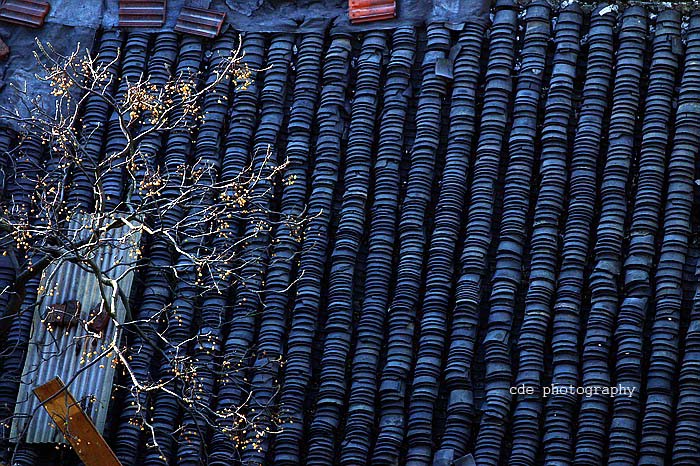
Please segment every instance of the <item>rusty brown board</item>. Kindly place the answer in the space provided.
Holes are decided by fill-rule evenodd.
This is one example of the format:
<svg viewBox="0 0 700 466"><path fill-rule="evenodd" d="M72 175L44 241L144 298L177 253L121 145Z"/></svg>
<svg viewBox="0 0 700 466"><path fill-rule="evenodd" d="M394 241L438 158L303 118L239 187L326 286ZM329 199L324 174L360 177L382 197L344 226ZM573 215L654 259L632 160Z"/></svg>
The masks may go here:
<svg viewBox="0 0 700 466"><path fill-rule="evenodd" d="M82 409L63 382L60 377L56 377L32 390L48 413L51 418L86 466L122 466L116 456L97 429L92 421Z"/></svg>

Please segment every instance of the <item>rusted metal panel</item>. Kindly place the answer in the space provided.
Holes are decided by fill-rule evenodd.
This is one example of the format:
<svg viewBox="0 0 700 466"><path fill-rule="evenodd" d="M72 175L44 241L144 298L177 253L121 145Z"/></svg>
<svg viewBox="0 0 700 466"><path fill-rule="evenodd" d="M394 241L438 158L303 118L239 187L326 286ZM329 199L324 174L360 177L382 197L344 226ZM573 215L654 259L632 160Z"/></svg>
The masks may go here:
<svg viewBox="0 0 700 466"><path fill-rule="evenodd" d="M0 5L0 20L24 26L36 28L43 26L46 16L50 10L50 6L48 2L36 0L4 0Z"/></svg>
<svg viewBox="0 0 700 466"><path fill-rule="evenodd" d="M50 325L56 328L71 328L78 325L80 310L80 302L76 300L69 300L63 303L56 303L47 307L47 312L44 318L44 322L46 325Z"/></svg>
<svg viewBox="0 0 700 466"><path fill-rule="evenodd" d="M380 20L391 19L396 16L396 2L391 0L349 0L349 15L350 19L353 24Z"/></svg>
<svg viewBox="0 0 700 466"><path fill-rule="evenodd" d="M0 40L0 60L3 60L9 56L10 52L10 50L6 43L1 39ZM4 191L3 190L3 185L4 181L0 183L0 192Z"/></svg>
<svg viewBox="0 0 700 466"><path fill-rule="evenodd" d="M164 24L166 16L166 0L119 0L119 27L160 27Z"/></svg>
<svg viewBox="0 0 700 466"><path fill-rule="evenodd" d="M111 300L113 288L103 281L101 286L95 274L84 266L64 261L52 264L43 274L33 318L32 332L22 376L12 429L13 439L26 432L26 441L30 443L65 443L60 431L50 427L50 418L32 394L32 389L58 376L66 383L94 423L98 431L102 432L112 392L115 352L110 349L113 344L118 344L121 330L114 322L124 323L126 309L119 298L108 307L114 314L114 318L105 319L101 312L106 298ZM111 279L118 280L120 291L129 296L133 279L133 268L138 258L137 250L140 239L140 231L125 225L114 229L103 236L93 258L93 263ZM91 230L92 216L80 215L73 219L68 230L78 235L87 235Z"/></svg>
<svg viewBox="0 0 700 466"><path fill-rule="evenodd" d="M224 22L225 17L225 13L211 10L188 7L183 7L178 17L176 25L174 29L179 32L211 38L216 37L220 32Z"/></svg>
<svg viewBox="0 0 700 466"><path fill-rule="evenodd" d="M55 424L69 442L77 454L86 466L122 466L114 453L108 445L91 420L82 409L77 401L59 377L55 377L43 385L36 387L33 391Z"/></svg>

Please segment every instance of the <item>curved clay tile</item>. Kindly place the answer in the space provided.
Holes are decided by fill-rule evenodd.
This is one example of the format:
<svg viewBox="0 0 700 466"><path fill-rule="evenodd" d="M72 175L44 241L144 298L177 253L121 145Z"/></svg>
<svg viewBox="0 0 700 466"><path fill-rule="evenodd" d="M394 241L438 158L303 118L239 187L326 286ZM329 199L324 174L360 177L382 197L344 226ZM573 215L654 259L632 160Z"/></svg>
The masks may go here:
<svg viewBox="0 0 700 466"><path fill-rule="evenodd" d="M383 108L380 115L379 134L374 170L373 202L370 212L371 219L368 238L367 272L364 284L365 295L357 328L356 346L352 361L352 371L349 379L350 387L348 411L340 454L340 464L362 465L368 463L373 439L368 433L372 432L378 387L378 371L393 276L400 190L400 166L404 152L404 132L412 90L410 86L411 71L416 55L416 31L413 27L396 28L393 33L391 43L391 56L387 65L386 79L383 88Z"/></svg>
<svg viewBox="0 0 700 466"><path fill-rule="evenodd" d="M509 160L503 188L503 206L495 268L491 283L488 320L485 336L482 342L486 373L485 378L486 392L474 455L477 462L494 465L499 464L505 427L501 421L509 412L511 397L509 390L512 382L510 343L517 293L521 284L525 242L528 231L527 215L529 210L533 168L535 160L536 125L546 63L547 45L550 35L550 9L548 3L535 1L528 6L526 17L532 19L532 35L526 34L523 46L523 56L513 111L514 118L508 144ZM555 39L556 46L563 41L561 32ZM528 74L522 68L532 70Z"/></svg>
<svg viewBox="0 0 700 466"><path fill-rule="evenodd" d="M364 35L359 56L352 106L343 180L343 192L338 224L335 232L335 245L332 253L328 289L327 319L324 326L325 338L321 357L319 387L315 411L309 432L307 461L311 464L333 464L336 446L336 437L339 431L347 388L345 370L349 360L353 330L353 294L355 269L366 220L365 209L370 187L370 173L373 150L375 121L378 110L386 37L385 32L370 32Z"/></svg>
<svg viewBox="0 0 700 466"><path fill-rule="evenodd" d="M72 209L89 211L94 208L95 200L94 186L96 182L96 169L102 154L101 152L104 141L108 118L111 111L109 103L99 96L92 95L87 97L82 117L82 124L80 144L82 149L81 158L84 169L74 170L67 197L68 206ZM116 30L110 30L103 33L100 40L96 62L97 66L106 66L107 82L104 90L107 95L112 96L117 86L119 68L120 62L117 58L121 52L124 34Z"/></svg>
<svg viewBox="0 0 700 466"><path fill-rule="evenodd" d="M656 20L647 90L638 167L638 179L629 234L630 238L623 270L625 295L621 302L614 336L617 347L615 369L615 383L636 389L632 397L615 397L609 440L608 455L612 463L634 462L638 452L637 429L641 421L641 393L643 374L644 323L649 309L653 285L651 278L656 251L655 239L659 231L661 210L663 198L668 145L672 120L674 90L679 66L679 57L676 48L680 42L680 14L672 9L660 13Z"/></svg>
<svg viewBox="0 0 700 466"><path fill-rule="evenodd" d="M416 135L410 154L410 169L402 205L398 229L400 246L395 289L389 310L386 357L380 381L380 414L379 429L372 459L373 464L393 464L398 461L406 429L407 388L413 359L414 328L422 278L423 256L426 241L425 222L428 207L430 203L436 154L439 142L442 101L447 91L447 80L436 74L436 62L446 58L450 45L450 31L440 24L432 24L428 26L426 52L421 66L422 78L416 113Z"/></svg>
<svg viewBox="0 0 700 466"><path fill-rule="evenodd" d="M153 116L147 111L143 116L144 123L140 129L146 136L141 140L136 149L137 154L137 169L133 175L135 180L130 180L131 201L138 205L144 203L141 186L147 174L155 172L157 162L156 158L159 154L163 143L163 133L153 130L149 119ZM171 76L173 65L177 57L178 47L178 38L176 34L171 32L162 32L155 37L146 72L146 78L150 84L159 88L163 88Z"/></svg>
<svg viewBox="0 0 700 466"><path fill-rule="evenodd" d="M126 137L120 127L117 114L117 109L110 109L110 114L107 125L106 139L103 157L112 160L107 170L102 176L100 187L102 191L101 208L103 212L111 212L118 208L123 202L125 176L124 165L125 156L117 157L116 155L124 150L128 143ZM124 49L119 83L113 100L120 106L124 103L125 94L128 90L130 83L138 82L146 70L149 43L151 38L151 34L140 32L133 32L128 35Z"/></svg>
<svg viewBox="0 0 700 466"><path fill-rule="evenodd" d="M483 282L488 264L488 255L492 241L492 231L495 226L496 189L506 141L506 128L510 115L513 93L512 75L516 48L517 10L515 3L510 0L501 0L496 6L496 12L489 33L490 45L485 80L479 137L476 150L472 179L469 188L467 224L458 271L458 279L455 292L455 305L452 314L448 352L444 373L445 384L448 390L447 418L439 449L435 455L435 460L448 461L460 458L466 454L471 437L475 413L473 386L471 371L475 351L479 317L479 310L483 293ZM528 43L532 30L531 24L538 25L538 18L528 16L525 20L525 39ZM522 67L520 73L528 73L530 68Z"/></svg>
<svg viewBox="0 0 700 466"><path fill-rule="evenodd" d="M448 324L447 313L450 302L458 235L461 229L467 187L468 171L477 125L477 96L479 87L481 51L487 24L481 20L466 23L450 53L453 74L449 117L450 121L445 159L440 184L440 191L434 214L434 224L429 243L425 286L419 330L418 344L408 413L407 432L408 450L406 461L412 464L429 464L432 459L432 426L441 378L442 359L445 352Z"/></svg>
<svg viewBox="0 0 700 466"><path fill-rule="evenodd" d="M187 254L182 254L174 261L179 279L175 285L172 304L167 308L166 315L167 323L164 335L166 342L160 362L160 380L170 380L178 369L176 361L187 353L200 290L196 283L197 269L190 256L198 255L201 248L206 247L211 239L207 234L203 213L214 201L211 188L217 181L221 163L218 142L218 134L223 127L228 106L227 97L232 75L219 76L222 62L228 58L234 47L234 35L230 31L223 35L213 44L210 54L206 83L215 85L204 95L201 109L202 119L194 146L193 169L203 175L197 180L192 201L188 205L183 221L184 225L180 247ZM180 414L180 403L176 397L166 391L159 391L153 403L152 422L158 447L147 449L143 462L148 465L166 464L176 453L176 439L172 432L174 426L178 426ZM182 381L177 380L168 384L175 393L182 393Z"/></svg>
<svg viewBox="0 0 700 466"><path fill-rule="evenodd" d="M134 334L131 346L131 366L137 380L152 381L151 365L156 349L152 342L157 341L156 333L159 329L159 316L171 300L171 287L169 269L174 265L173 250L167 239L155 235L148 251L149 260L144 279L144 289L141 299L141 305L136 313L140 332ZM132 403L127 395L122 412L119 430L120 434L117 438L115 451L123 464L132 464L136 461L143 417L146 413L137 411L138 405ZM190 136L174 130L167 135L163 156L162 169L165 178L164 199L178 194L180 180L176 173L181 173L180 166L184 163L189 145ZM202 52L201 40L183 37L178 46L178 62L174 72L179 75L191 74L193 70L199 70ZM166 209L159 218L153 219L166 228L171 228L181 219L185 212ZM145 407L147 402L145 393L139 393L139 404ZM176 109L173 119L178 120L182 117Z"/></svg>
<svg viewBox="0 0 700 466"><path fill-rule="evenodd" d="M561 260L553 309L551 345L552 349L552 384L560 386L576 386L579 382L579 336L586 268L589 256L597 195L598 162L601 158L601 144L612 79L614 30L616 15L609 9L607 4L600 4L593 11L588 36L588 49L586 74L581 103L571 157L567 214L563 237ZM573 396L553 395L546 403L543 442L545 446L545 457L554 461L571 461L573 457L574 421L576 400Z"/></svg>
<svg viewBox="0 0 700 466"><path fill-rule="evenodd" d="M201 303L201 313L199 317L199 328L196 334L196 343L192 352L193 362L200 388L199 401L207 407L213 403L218 372L217 364L220 356L221 344L228 306L231 279L222 277L217 274L215 283L208 281ZM219 180L226 183L234 182L250 161L248 146L252 139L253 125L242 125L243 121L255 122L256 108L259 88L254 80L250 86L235 88L227 116L228 126L223 142L223 163ZM177 464L198 464L207 452L205 446L207 428L213 419L206 413L195 413L186 410L183 416L183 429L179 437L177 456ZM265 37L261 34L248 33L244 36L242 44L245 54L241 59L241 66L247 67L254 75L263 67L265 43ZM235 248L240 235L240 224L242 220L239 212L231 212L232 217L223 224L221 233L212 240L212 247L224 250ZM220 273L224 274L233 270L237 264L225 264Z"/></svg>
<svg viewBox="0 0 700 466"><path fill-rule="evenodd" d="M524 304L524 314L517 341L518 351L518 370L514 385L536 387L534 396L519 396L515 401L515 408L512 419L512 449L509 461L515 464L535 464L540 438L539 427L544 404L539 388L543 382L545 367L544 353L552 314L551 304L555 288L560 249L560 226L564 209L569 163L568 138L569 128L573 119L573 100L583 13L578 7L569 7L560 12L555 31L555 38L558 52L554 59L545 110L544 122L540 139L541 146L538 194L534 208L533 228L529 244L529 282Z"/></svg>
<svg viewBox="0 0 700 466"><path fill-rule="evenodd" d="M700 107L698 103L700 96L699 80L700 64L698 57L700 50L700 14L696 12L691 16L688 28L684 67L675 119L675 130L667 173L667 191L660 251L655 277L655 302L650 341L650 353L646 384L646 397L639 452L639 462L643 464L661 463L665 461L670 444L673 422L675 393L678 386L677 376L679 357L679 335L681 314L683 269L689 243L695 167L700 146ZM687 385L687 370L680 369ZM698 364L691 360L688 364Z"/></svg>
<svg viewBox="0 0 700 466"><path fill-rule="evenodd" d="M275 440L274 464L281 465L297 464L302 460L301 443L304 436L305 399L312 375L311 354L320 306L322 283L324 275L330 235L328 230L331 217L331 208L341 160L341 140L348 118L345 108L346 89L349 84L349 65L351 42L347 34L331 34L330 44L325 54L320 103L316 115L318 134L315 149L315 164L311 182L312 189L307 209L309 220L305 227L299 268L305 272L298 277L296 297L293 308L290 330L287 337L287 350L285 358L284 379L280 395L280 412L286 426Z"/></svg>
<svg viewBox="0 0 700 466"><path fill-rule="evenodd" d="M277 143L284 117L284 104L286 96L288 74L292 57L293 37L287 34L273 35L267 54L265 73L260 91L260 108L263 116L259 121L253 141L251 164L253 172L259 175L259 179L249 188L252 198L245 214L245 225L243 229L244 244L240 253L241 268L238 272L239 278L235 286L236 293L232 311L229 333L224 341L222 367L219 383L217 409L224 412L242 406L247 398L250 388L247 378L250 353L256 331L262 285L265 275L271 236L271 216L272 198L275 192L274 180L270 178L279 163ZM220 433L215 433L221 441L213 442L208 464L228 464L236 446L231 440L225 441Z"/></svg>
<svg viewBox="0 0 700 466"><path fill-rule="evenodd" d="M270 447L272 434L278 427L276 422L278 393L280 385L280 369L283 361L285 336L287 331L288 309L293 296L290 291L297 272L295 265L301 246L301 236L298 230L303 227L296 223L304 216L309 188L309 172L308 167L312 166L311 147L315 107L319 96L319 81L321 70L321 57L318 51L323 47L324 33L311 32L302 35L298 42L299 46L294 68L295 74L292 107L289 112L288 133L286 148L286 167L283 174L284 183L281 199L280 220L274 227L273 241L264 289L261 320L257 340L256 357L252 367L251 386L252 395L250 404L259 414L255 429L251 429L246 438L246 444L259 443L258 448L245 448L242 453L242 459L245 464L263 464ZM263 432L262 438L257 436L257 432Z"/></svg>
<svg viewBox="0 0 700 466"><path fill-rule="evenodd" d="M0 131L0 208L4 211L11 207L9 196L5 195L12 181L11 177L13 170L13 165L10 152L17 134L8 129L4 129ZM4 318L8 313L8 305L10 301L12 293L10 291L15 281L17 271L10 254L3 254L0 254L0 320ZM4 234L0 241L0 250L4 252L12 245L12 238Z"/></svg>
<svg viewBox="0 0 700 466"><path fill-rule="evenodd" d="M152 361L156 352L157 333L160 329L159 322L160 315L171 299L171 286L169 270L173 265L173 250L167 239L155 234L148 250L148 263L144 278L144 287L141 297L141 304L135 314L139 332L134 332L130 345L130 365L136 379L141 382L153 382L154 376L151 372ZM138 455L143 421L146 414L140 407L147 406L146 392L139 392L137 403L132 403L131 394L125 396L124 406L120 414L119 431L115 444L115 452L123 465L134 464ZM187 150L187 145L175 130L167 135L165 144L154 138L147 143L151 147L145 148L154 156L163 149L162 171L165 178L165 186L163 198L167 200L171 194L176 196L180 188L175 174L179 172L178 163L184 163L184 157L179 157L178 152ZM173 72L180 77L191 73L193 68L199 69L201 58L201 40L184 38L177 45L177 64ZM165 33L163 38L156 37L156 49L149 63L149 68L161 82L166 79L165 70L170 68L174 59L172 52L173 37ZM183 217L181 212L175 213L166 208L159 217L149 220L164 228L171 228ZM177 108L172 118L177 121L182 116ZM158 53L159 42L164 49L165 54ZM191 139L187 135L186 142Z"/></svg>
<svg viewBox="0 0 700 466"><path fill-rule="evenodd" d="M34 277L27 282L19 295L22 300L17 313L13 316L6 334L0 346L3 353L2 368L0 372L0 414L11 415L14 411L21 377L30 336L40 277ZM12 207L12 215L23 217L30 216L29 222L41 221L31 214L33 205L31 199L42 167L44 151L41 141L36 138L24 136L20 140L13 156L13 165L12 173L8 180L7 191ZM9 437L10 426L4 423L0 430L0 443L4 444ZM21 270L25 270L28 264L25 260L19 264ZM29 456L34 454L30 446L26 451ZM11 278L14 283L14 272Z"/></svg>
<svg viewBox="0 0 700 466"><path fill-rule="evenodd" d="M600 192L601 213L597 228L592 271L590 277L591 306L584 338L582 358L582 385L587 386L610 386L612 381L608 364L615 319L618 306L618 284L621 266L625 222L626 216L629 172L635 148L634 135L640 102L640 81L643 70L647 28L646 11L640 7L630 7L625 10L620 18L619 47L617 55L608 138L608 147ZM576 447L574 459L585 464L599 464L603 459L606 422L610 398L607 394L582 397L578 416L579 428L576 434Z"/></svg>

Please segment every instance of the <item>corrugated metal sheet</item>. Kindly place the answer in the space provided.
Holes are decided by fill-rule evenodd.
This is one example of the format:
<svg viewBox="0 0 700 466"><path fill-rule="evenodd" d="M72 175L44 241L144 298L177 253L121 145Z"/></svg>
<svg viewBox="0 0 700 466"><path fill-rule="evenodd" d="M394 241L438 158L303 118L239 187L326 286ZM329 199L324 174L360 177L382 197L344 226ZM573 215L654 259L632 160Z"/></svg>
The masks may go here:
<svg viewBox="0 0 700 466"><path fill-rule="evenodd" d="M159 27L164 24L166 15L166 0L119 0L119 27Z"/></svg>
<svg viewBox="0 0 700 466"><path fill-rule="evenodd" d="M24 26L36 28L43 26L45 18L51 8L48 2L33 0L5 0L0 6L0 20Z"/></svg>
<svg viewBox="0 0 700 466"><path fill-rule="evenodd" d="M179 32L201 36L209 38L214 38L220 33L225 17L225 13L204 9L187 7L183 7L178 17L176 25L174 29Z"/></svg>
<svg viewBox="0 0 700 466"><path fill-rule="evenodd" d="M102 433L112 391L114 371L111 362L114 355L106 352L112 342L119 342L120 331L110 318L100 337L90 330L91 310L98 309L103 301L97 277L83 266L67 262L59 262L49 267L42 280L33 321L32 335L24 368L12 429L14 437L27 429L26 442L31 443L49 443L66 442L59 430L51 426L51 420L31 390L59 375L94 422L98 430ZM131 233L126 225L108 232L93 261L113 280L125 273L118 283L127 297L130 292L133 276L129 269L136 259L136 248L140 239L140 232ZM72 300L79 301L79 318L76 325L55 326L50 329L45 316L56 306ZM80 225L89 225L91 218L82 214L72 221L70 230L79 235L87 235L88 229L80 229ZM116 320L123 323L126 309L117 299ZM108 297L112 289L106 285L102 290Z"/></svg>

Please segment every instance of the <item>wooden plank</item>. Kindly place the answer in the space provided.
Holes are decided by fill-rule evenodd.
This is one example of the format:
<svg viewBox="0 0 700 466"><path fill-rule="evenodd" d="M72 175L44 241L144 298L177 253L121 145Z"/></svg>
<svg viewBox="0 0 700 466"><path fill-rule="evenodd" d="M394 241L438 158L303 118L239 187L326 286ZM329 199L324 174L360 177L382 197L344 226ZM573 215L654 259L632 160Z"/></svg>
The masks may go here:
<svg viewBox="0 0 700 466"><path fill-rule="evenodd" d="M86 466L122 466L114 453L100 434L91 420L85 413L58 376L46 383L33 389L34 393L47 411L49 415Z"/></svg>

